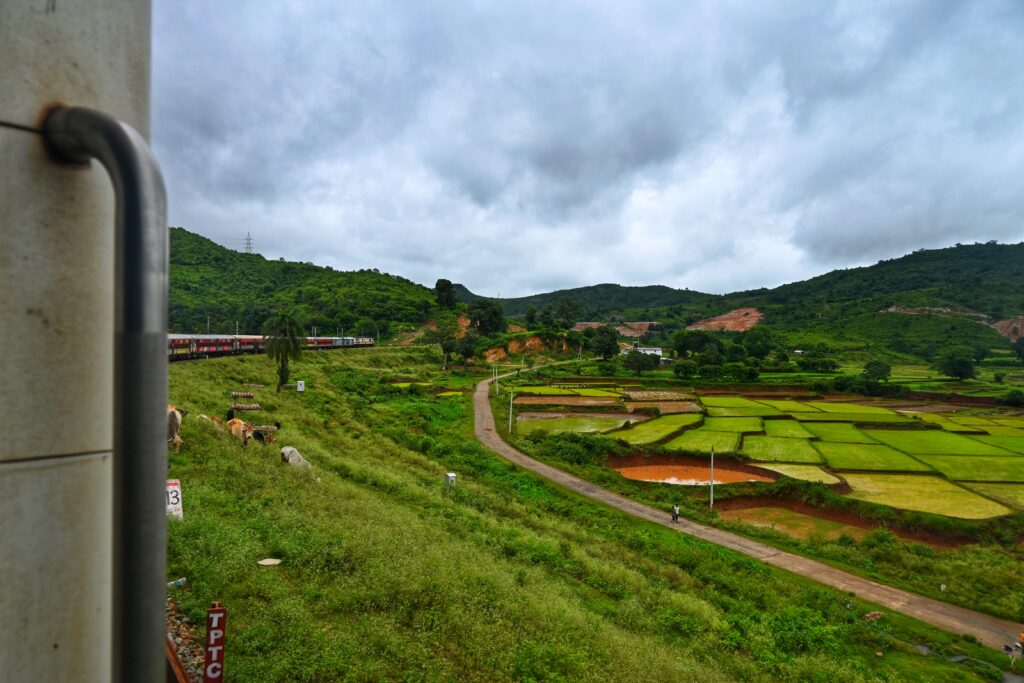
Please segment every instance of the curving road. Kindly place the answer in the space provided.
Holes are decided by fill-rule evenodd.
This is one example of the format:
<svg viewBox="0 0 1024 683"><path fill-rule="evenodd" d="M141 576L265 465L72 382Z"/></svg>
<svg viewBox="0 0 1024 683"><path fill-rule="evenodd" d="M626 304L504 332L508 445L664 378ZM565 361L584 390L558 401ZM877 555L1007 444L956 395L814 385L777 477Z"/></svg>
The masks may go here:
<svg viewBox="0 0 1024 683"><path fill-rule="evenodd" d="M583 495L621 510L633 516L683 532L840 590L853 593L863 599L919 619L947 631L973 636L986 645L999 649L1005 644L1014 643L1024 630L1023 625L880 584L810 559L795 555L732 533L683 519L676 523L671 522L668 513L623 497L563 471L530 458L505 442L497 433L488 395L491 379L478 383L474 396L474 427L477 440L499 455L556 483Z"/></svg>

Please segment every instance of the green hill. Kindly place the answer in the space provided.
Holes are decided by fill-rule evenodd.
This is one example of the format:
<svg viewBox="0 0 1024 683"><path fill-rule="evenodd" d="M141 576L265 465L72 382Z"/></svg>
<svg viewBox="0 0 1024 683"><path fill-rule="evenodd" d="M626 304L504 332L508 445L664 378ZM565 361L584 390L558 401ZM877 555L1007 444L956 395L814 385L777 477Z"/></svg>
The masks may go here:
<svg viewBox="0 0 1024 683"><path fill-rule="evenodd" d="M293 376L306 380L306 392L274 393L274 365L263 356L221 358L171 366L170 399L191 412L182 425L183 447L171 455L169 476L181 480L185 519L169 521L168 577L188 577L188 585L171 591L171 599L198 625L211 601L220 600L230 611L227 666L233 681L744 681L799 680L884 681L983 680L970 667L920 655L907 643L923 643L935 650L995 659L978 646L888 611L881 626L861 619L873 607L853 597L576 496L499 458L472 439L471 385L479 376L441 374L438 349L380 349L310 352L292 366ZM227 393L245 382L267 384L255 393L264 410L261 422L282 422L276 445L242 444L198 414L223 415ZM295 446L314 467L307 473L280 463L279 446ZM389 382L399 375L431 383L398 388ZM267 556L282 560L278 567L262 567L256 563ZM458 474L454 488L443 485L446 471ZM443 389L463 390L462 396L435 396Z"/></svg>
<svg viewBox="0 0 1024 683"><path fill-rule="evenodd" d="M319 327L318 333L334 335L342 331L349 336L374 335L379 330L383 336L401 325L417 326L429 317L435 301L433 291L403 278L372 270L344 272L307 263L269 260L257 254L246 254L227 249L206 238L181 228L170 228L170 276L169 327L172 332L185 333L205 332L209 315L209 330L215 333L234 333L236 322L241 333L256 333L271 311L278 308L296 307L304 317L307 325Z"/></svg>

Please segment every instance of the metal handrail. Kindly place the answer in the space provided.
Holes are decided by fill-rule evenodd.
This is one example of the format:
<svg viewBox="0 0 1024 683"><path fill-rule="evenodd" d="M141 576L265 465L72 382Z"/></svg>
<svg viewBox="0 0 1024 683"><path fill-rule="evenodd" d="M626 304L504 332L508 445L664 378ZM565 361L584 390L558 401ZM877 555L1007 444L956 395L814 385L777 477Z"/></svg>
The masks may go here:
<svg viewBox="0 0 1024 683"><path fill-rule="evenodd" d="M134 128L106 114L82 107L59 107L50 112L44 124L44 135L53 152L61 159L82 164L95 157L107 170L115 190L115 355L114 374L112 680L117 681L160 681L164 676L166 569L166 516L164 500L167 466L166 443L168 382L167 361L168 240L166 195L160 169L144 138Z"/></svg>

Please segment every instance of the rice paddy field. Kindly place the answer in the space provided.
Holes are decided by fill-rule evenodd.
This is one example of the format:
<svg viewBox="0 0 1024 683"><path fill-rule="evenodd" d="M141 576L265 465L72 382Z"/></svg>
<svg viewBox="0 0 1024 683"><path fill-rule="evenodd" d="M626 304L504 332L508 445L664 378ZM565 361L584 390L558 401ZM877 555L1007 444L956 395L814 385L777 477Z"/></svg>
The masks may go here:
<svg viewBox="0 0 1024 683"><path fill-rule="evenodd" d="M767 420L763 422L766 435L776 437L810 439L816 436L796 420Z"/></svg>
<svg viewBox="0 0 1024 683"><path fill-rule="evenodd" d="M712 448L717 454L734 453L739 452L740 434L735 432L710 431L704 427L685 431L684 433L668 442L665 446L668 449L694 453L711 454Z"/></svg>
<svg viewBox="0 0 1024 683"><path fill-rule="evenodd" d="M1024 484L1002 483L971 483L963 485L967 488L1018 510L1024 510Z"/></svg>
<svg viewBox="0 0 1024 683"><path fill-rule="evenodd" d="M664 416L636 425L628 429L613 432L609 435L632 444L650 444L666 438L685 427L700 423L703 418L701 414L687 414L683 413Z"/></svg>
<svg viewBox="0 0 1024 683"><path fill-rule="evenodd" d="M837 477L824 471L820 467L813 465L785 464L771 463L759 463L759 467L780 473L791 478L807 481L828 484L836 484L840 481Z"/></svg>
<svg viewBox="0 0 1024 683"><path fill-rule="evenodd" d="M552 433L573 432L588 433L599 433L620 427L627 421L622 418L592 417L579 416L581 417L562 417L543 419L520 419L517 424L520 433L527 434L537 431L542 431Z"/></svg>
<svg viewBox="0 0 1024 683"><path fill-rule="evenodd" d="M892 501L899 500L901 508L968 519L984 519L1010 513L1008 508L939 477L927 475L897 474L869 474L851 473L844 476L852 488L851 497L864 501L891 505Z"/></svg>
<svg viewBox="0 0 1024 683"><path fill-rule="evenodd" d="M801 423L804 428L822 441L828 442L851 443L878 443L869 436L849 423Z"/></svg>
<svg viewBox="0 0 1024 683"><path fill-rule="evenodd" d="M733 432L742 433L758 433L763 431L762 419L756 417L709 417L704 420L704 428L713 431Z"/></svg>
<svg viewBox="0 0 1024 683"><path fill-rule="evenodd" d="M821 455L810 444L807 439L794 439L754 435L743 437L742 453L753 460L798 463L821 463Z"/></svg>
<svg viewBox="0 0 1024 683"><path fill-rule="evenodd" d="M1024 482L1024 461L1020 456L1008 457L974 456L920 455L916 457L952 480L1003 482Z"/></svg>
<svg viewBox="0 0 1024 683"><path fill-rule="evenodd" d="M921 462L888 446L881 444L843 443L818 442L813 445L824 458L829 467L840 470L872 470L902 472L929 471L929 467Z"/></svg>
<svg viewBox="0 0 1024 683"><path fill-rule="evenodd" d="M866 430L867 434L877 441L909 454L950 455L989 455L1000 456L1013 455L1009 451L961 435L938 430Z"/></svg>
<svg viewBox="0 0 1024 683"><path fill-rule="evenodd" d="M1019 506L1018 498L1024 479L1024 418L967 412L929 412L928 404L909 404L910 414L870 401L840 401L749 398L745 396L697 395L706 415L698 413L669 414L623 429L623 418L580 416L518 421L519 432L602 432L637 446L666 442L665 449L698 455L736 454L793 478L835 485L843 478L857 482L851 497L894 507L969 519L983 519ZM585 400L614 401L625 410L629 396L643 394L652 407L678 396L679 392L657 388L625 387L610 384L583 388L579 386L528 386L520 389L553 406L563 400L567 409ZM996 486L993 494L965 489L959 482L973 482L971 486ZM923 422L937 428L921 429Z"/></svg>

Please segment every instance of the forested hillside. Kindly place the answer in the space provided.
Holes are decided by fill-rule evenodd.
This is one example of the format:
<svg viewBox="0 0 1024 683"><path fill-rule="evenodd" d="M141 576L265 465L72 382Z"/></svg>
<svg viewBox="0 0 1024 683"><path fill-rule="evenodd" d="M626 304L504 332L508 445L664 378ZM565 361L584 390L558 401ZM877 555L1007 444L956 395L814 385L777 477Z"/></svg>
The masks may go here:
<svg viewBox="0 0 1024 683"><path fill-rule="evenodd" d="M172 332L185 333L205 332L209 315L209 330L215 333L234 333L236 322L241 333L256 333L271 311L278 308L296 307L308 325L318 327L320 333L334 335L342 331L351 336L385 334L400 324L418 325L429 317L434 303L434 291L403 278L372 270L344 272L307 263L267 260L263 256L232 251L183 228L171 228L169 325Z"/></svg>
<svg viewBox="0 0 1024 683"><path fill-rule="evenodd" d="M630 287L609 284L566 290L501 301L507 315L522 315L531 305L539 311L565 298L576 300L584 320L657 320L664 323L663 332L671 332L695 321L741 307L756 307L766 314L765 325L795 340L883 346L895 352L929 357L939 346L950 342L995 347L1009 344L985 323L1024 314L1024 244L1008 245L989 243L920 251L871 266L839 270L808 280L774 288L715 295L660 286ZM913 315L879 312L890 307L925 309L947 309ZM467 299L473 296L467 289L462 296Z"/></svg>

